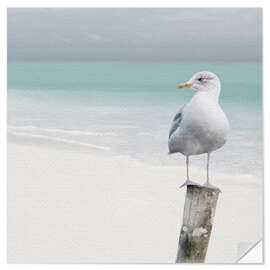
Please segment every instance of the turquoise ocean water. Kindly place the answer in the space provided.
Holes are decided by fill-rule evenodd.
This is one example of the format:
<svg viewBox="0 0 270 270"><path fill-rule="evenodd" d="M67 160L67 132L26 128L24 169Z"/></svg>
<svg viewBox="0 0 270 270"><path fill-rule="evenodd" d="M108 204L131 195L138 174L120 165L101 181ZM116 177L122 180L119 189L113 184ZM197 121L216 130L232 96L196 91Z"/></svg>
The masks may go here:
<svg viewBox="0 0 270 270"><path fill-rule="evenodd" d="M222 84L220 103L229 119L231 127L231 131L225 146L213 154L212 165L217 171L234 174L252 174L262 177L263 163L262 118L262 70L261 63L199 63L177 62L10 62L8 66L8 130L9 138L20 138L22 142L36 139L74 147L95 148L117 155L131 156L142 161L159 165L185 165L184 157L172 157L168 156L167 140L172 118L178 109L190 99L193 94L192 89L180 90L176 88L177 84L188 80L195 72L205 70L212 71L218 75ZM191 163L200 166L205 166L205 159L200 157L191 157Z"/></svg>

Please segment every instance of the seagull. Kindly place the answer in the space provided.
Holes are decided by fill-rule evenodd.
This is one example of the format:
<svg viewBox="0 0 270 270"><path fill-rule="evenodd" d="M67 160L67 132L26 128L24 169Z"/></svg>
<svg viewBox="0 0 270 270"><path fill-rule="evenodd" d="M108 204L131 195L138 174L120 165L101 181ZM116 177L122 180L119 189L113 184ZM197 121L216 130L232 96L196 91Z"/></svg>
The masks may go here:
<svg viewBox="0 0 270 270"><path fill-rule="evenodd" d="M178 85L178 88L192 88L195 92L191 100L178 111L173 119L168 140L169 154L180 153L187 157L186 158L187 180L179 188L190 185L199 185L195 182L191 181L189 177L189 156L203 154L207 153L207 177L204 186L211 189L219 189L209 182L209 172L210 154L224 145L229 131L229 122L225 114L219 104L219 96L221 88L221 84L218 76L211 72L204 71L194 74L189 81Z"/></svg>

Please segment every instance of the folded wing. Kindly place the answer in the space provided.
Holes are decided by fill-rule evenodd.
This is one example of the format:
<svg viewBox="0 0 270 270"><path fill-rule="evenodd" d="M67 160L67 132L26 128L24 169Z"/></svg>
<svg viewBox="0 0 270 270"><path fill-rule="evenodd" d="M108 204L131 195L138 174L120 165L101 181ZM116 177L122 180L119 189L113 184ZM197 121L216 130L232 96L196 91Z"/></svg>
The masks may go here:
<svg viewBox="0 0 270 270"><path fill-rule="evenodd" d="M184 105L177 113L174 118L173 120L169 134L169 140L170 138L173 134L181 125L182 119L183 119L183 115Z"/></svg>

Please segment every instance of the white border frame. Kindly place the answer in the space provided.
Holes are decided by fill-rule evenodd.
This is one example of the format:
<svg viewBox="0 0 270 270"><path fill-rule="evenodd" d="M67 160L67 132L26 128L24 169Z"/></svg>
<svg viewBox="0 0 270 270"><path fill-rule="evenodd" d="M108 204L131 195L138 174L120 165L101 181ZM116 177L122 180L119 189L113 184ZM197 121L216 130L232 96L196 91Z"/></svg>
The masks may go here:
<svg viewBox="0 0 270 270"><path fill-rule="evenodd" d="M8 7L263 7L263 27L265 31L270 24L270 1L264 1L260 0L254 1L246 0L208 1L210 0L198 1L193 0L185 1L179 1L175 0L171 1L147 0L127 1L113 0L109 1L97 0L71 0L67 1L61 0L26 0L22 1L16 0L2 0L0 4L0 36L1 40L0 63L0 157L0 248L0 263L2 269L35 269L80 269L84 267L91 268L107 269L108 268L113 269L126 268L133 269L153 267L157 268L170 267L179 267L179 265L114 265L98 265L94 264L76 265L25 265L6 265L6 224L7 220L6 215L6 156L6 91L7 87L6 83L7 71L6 63L7 59L7 31L6 12ZM270 133L269 129L270 123L269 119L270 115L270 92L268 71L269 73L269 50L270 46L269 35L269 30L263 32L263 45L265 49L263 53L263 87L264 133L264 160L265 164L264 183L264 206L269 205L269 196L267 192L269 188L268 180L269 176L269 153L270 149L269 140ZM268 227L269 215L266 215L267 211L264 210L264 228ZM267 230L264 234L265 241L264 246L268 247L269 241ZM184 265L192 269L198 267L198 265ZM213 267L206 263L205 265L199 265L199 267ZM266 263L263 267L266 267L268 258L263 259ZM262 267L259 265L252 265L252 267ZM238 267L238 264L229 266L234 267ZM222 268L228 265L218 265ZM264 249L264 256L266 254ZM249 265L245 264L245 267Z"/></svg>

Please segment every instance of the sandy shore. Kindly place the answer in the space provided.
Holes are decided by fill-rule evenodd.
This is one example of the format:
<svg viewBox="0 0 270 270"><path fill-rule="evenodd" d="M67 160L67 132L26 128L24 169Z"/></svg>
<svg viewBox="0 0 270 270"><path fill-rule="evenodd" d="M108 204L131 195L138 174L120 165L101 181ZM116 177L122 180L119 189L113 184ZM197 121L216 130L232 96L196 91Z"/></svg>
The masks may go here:
<svg viewBox="0 0 270 270"><path fill-rule="evenodd" d="M91 154L73 150L31 145L8 144L8 263L149 263L174 263L182 218L185 192L177 187L185 180L185 168L150 166L124 156L114 157ZM206 262L214 263L236 262L239 245L256 242L262 237L262 205L263 197L261 181L250 176L232 176L215 174L211 176L222 191L219 200ZM205 172L200 169L192 169L192 180L203 179Z"/></svg>

